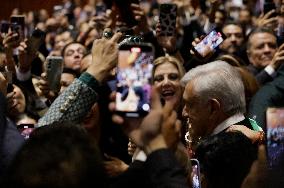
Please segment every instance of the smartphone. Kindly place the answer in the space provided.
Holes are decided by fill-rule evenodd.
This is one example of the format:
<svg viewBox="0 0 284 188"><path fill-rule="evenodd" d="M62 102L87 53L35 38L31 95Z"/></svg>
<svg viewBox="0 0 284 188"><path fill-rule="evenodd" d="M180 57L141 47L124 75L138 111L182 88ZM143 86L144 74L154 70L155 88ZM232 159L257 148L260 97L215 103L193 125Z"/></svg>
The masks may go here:
<svg viewBox="0 0 284 188"><path fill-rule="evenodd" d="M268 108L266 112L266 125L267 135L266 133L267 138L266 143L267 141L267 155L269 168L272 170L275 169L281 165L278 165L282 162L284 155L284 108Z"/></svg>
<svg viewBox="0 0 284 188"><path fill-rule="evenodd" d="M161 4L159 9L160 11L159 17L159 21L161 26L161 31L160 35L163 36L171 36L175 35L176 29L177 8L177 5L175 4Z"/></svg>
<svg viewBox="0 0 284 188"><path fill-rule="evenodd" d="M217 29L214 29L207 35L202 40L202 41L197 44L194 48L192 48L195 53L199 56L203 58L215 52L217 47L223 42L226 38L225 34L220 30L216 28Z"/></svg>
<svg viewBox="0 0 284 188"><path fill-rule="evenodd" d="M119 12L119 16L122 22L123 22L127 25L126 26L130 28L138 24L138 23L135 19L131 6L132 2L134 4L139 4L139 0L114 0L115 6L118 8Z"/></svg>
<svg viewBox="0 0 284 188"><path fill-rule="evenodd" d="M2 21L1 24L1 33L7 34L9 30L10 26L10 23L5 21Z"/></svg>
<svg viewBox="0 0 284 188"><path fill-rule="evenodd" d="M35 29L32 33L31 38L30 36L27 42L27 52L28 54L32 54L32 53L37 51L42 44L43 44L45 39L45 34L46 36L45 32L39 29Z"/></svg>
<svg viewBox="0 0 284 188"><path fill-rule="evenodd" d="M26 139L27 139L31 136L30 135L33 131L35 127L34 128L34 124L21 124L17 125L17 128L21 135Z"/></svg>
<svg viewBox="0 0 284 188"><path fill-rule="evenodd" d="M18 33L20 38L23 39L24 39L25 35L24 31L25 25L25 16L23 15L12 15L10 18L11 28L12 32L16 32Z"/></svg>
<svg viewBox="0 0 284 188"><path fill-rule="evenodd" d="M190 159L191 161L192 170L191 172L192 188L201 188L200 172L200 165L198 160L196 159Z"/></svg>
<svg viewBox="0 0 284 188"><path fill-rule="evenodd" d="M151 82L153 64L154 56L154 49L152 45L148 43L133 44L129 43L128 44L124 44L119 47L118 62L116 78L116 111L122 115L129 117L138 117L147 115L150 110L150 104Z"/></svg>
<svg viewBox="0 0 284 188"><path fill-rule="evenodd" d="M98 4L100 5L96 5L95 8L95 16L98 16L105 15L107 9L105 4Z"/></svg>
<svg viewBox="0 0 284 188"><path fill-rule="evenodd" d="M51 90L57 92L59 92L61 87L60 83L62 71L63 71L63 58L60 56L48 56L46 60L47 61L45 69L47 74L47 81Z"/></svg>

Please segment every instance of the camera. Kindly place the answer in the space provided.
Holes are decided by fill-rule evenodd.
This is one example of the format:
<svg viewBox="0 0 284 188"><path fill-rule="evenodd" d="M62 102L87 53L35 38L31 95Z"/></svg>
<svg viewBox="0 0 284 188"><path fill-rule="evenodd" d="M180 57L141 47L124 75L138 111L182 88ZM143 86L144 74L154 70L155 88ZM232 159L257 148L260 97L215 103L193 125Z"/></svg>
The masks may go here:
<svg viewBox="0 0 284 188"><path fill-rule="evenodd" d="M133 44L138 44L143 42L143 38L140 36L126 35L125 34L125 38L119 43L119 46L126 44L132 43Z"/></svg>

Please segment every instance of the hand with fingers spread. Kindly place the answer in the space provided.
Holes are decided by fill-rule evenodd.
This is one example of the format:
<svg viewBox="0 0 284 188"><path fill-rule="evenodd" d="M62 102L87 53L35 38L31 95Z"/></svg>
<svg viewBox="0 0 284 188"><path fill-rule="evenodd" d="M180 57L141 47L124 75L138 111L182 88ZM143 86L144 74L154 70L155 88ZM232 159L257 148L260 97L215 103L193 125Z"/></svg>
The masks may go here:
<svg viewBox="0 0 284 188"><path fill-rule="evenodd" d="M104 167L106 171L106 172L109 176L114 177L119 175L126 171L128 169L128 165L118 158L110 156L106 156L109 160L104 162Z"/></svg>
<svg viewBox="0 0 284 188"><path fill-rule="evenodd" d="M274 9L270 11L265 14L263 12L255 21L255 25L258 27L269 27L274 26L275 22L276 24L278 19L277 17L271 17L275 12L276 10Z"/></svg>
<svg viewBox="0 0 284 188"><path fill-rule="evenodd" d="M109 75L112 69L116 66L118 59L118 45L117 43L120 38L122 34L119 32L113 35L111 39L102 38L94 41L92 49L92 58L93 62L89 67L86 72L87 72L93 76L100 82L101 82L106 79Z"/></svg>

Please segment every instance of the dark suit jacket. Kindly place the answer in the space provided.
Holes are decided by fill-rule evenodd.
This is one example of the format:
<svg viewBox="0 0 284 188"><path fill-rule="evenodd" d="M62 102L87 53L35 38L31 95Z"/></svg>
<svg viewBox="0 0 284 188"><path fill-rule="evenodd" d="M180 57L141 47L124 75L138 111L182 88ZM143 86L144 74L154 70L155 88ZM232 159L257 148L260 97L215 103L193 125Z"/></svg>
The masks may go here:
<svg viewBox="0 0 284 188"><path fill-rule="evenodd" d="M251 64L246 67L252 74L253 74L260 85L264 85L264 84L273 80L273 78L263 69L258 69Z"/></svg>
<svg viewBox="0 0 284 188"><path fill-rule="evenodd" d="M248 116L254 119L255 119L258 124L265 130L266 130L266 109L269 107L284 107L284 66L281 66L278 70L276 78L271 82L263 86L255 95L252 99L249 105Z"/></svg>
<svg viewBox="0 0 284 188"><path fill-rule="evenodd" d="M113 188L131 188L129 187L142 188L188 188L186 181L185 174L183 170L178 163L174 156L173 152L167 149L161 149L156 151L155 151L148 156L146 162L135 161L130 166L128 170L124 173L116 178L116 179L111 186Z"/></svg>
<svg viewBox="0 0 284 188"><path fill-rule="evenodd" d="M20 134L15 125L13 122L8 120L5 115L6 103L6 99L4 95L0 92L0 135L1 133L0 140L0 176L2 175L6 168L13 158L24 142L24 138Z"/></svg>

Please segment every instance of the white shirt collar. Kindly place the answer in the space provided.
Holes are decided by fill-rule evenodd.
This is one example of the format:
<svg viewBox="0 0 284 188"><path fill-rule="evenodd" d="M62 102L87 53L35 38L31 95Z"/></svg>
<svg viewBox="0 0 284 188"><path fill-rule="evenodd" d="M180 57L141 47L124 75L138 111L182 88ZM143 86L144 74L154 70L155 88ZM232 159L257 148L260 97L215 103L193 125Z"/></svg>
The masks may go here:
<svg viewBox="0 0 284 188"><path fill-rule="evenodd" d="M211 135L214 135L219 133L226 129L232 125L245 119L244 115L242 114L236 114L228 118L218 125L213 131Z"/></svg>

